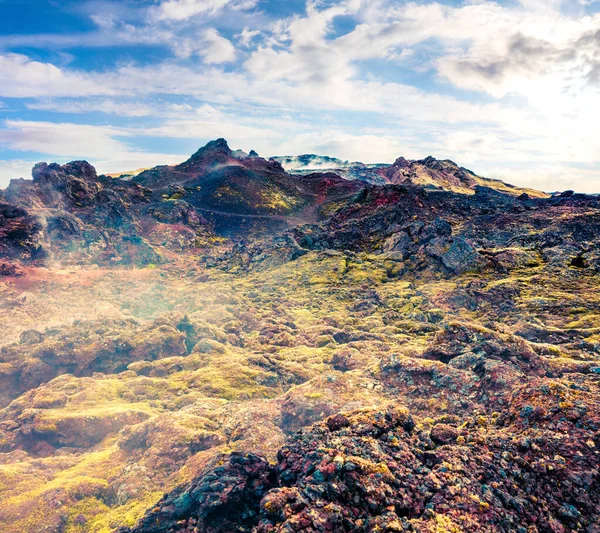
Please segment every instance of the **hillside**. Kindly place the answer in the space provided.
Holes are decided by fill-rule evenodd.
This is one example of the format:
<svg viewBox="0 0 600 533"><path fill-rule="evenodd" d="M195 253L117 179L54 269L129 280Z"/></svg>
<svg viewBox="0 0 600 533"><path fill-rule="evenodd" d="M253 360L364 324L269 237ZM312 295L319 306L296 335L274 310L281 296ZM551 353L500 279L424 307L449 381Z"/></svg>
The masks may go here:
<svg viewBox="0 0 600 533"><path fill-rule="evenodd" d="M571 192L551 195L487 180L447 160L398 161L372 170L384 181L348 180L329 168L287 173L285 163L233 150L218 138L178 165L156 167L123 179L99 175L89 163L37 164L30 180L14 180L0 195L0 390L0 530L7 533L376 532L597 533L600 516L600 291L600 198Z"/></svg>
<svg viewBox="0 0 600 533"><path fill-rule="evenodd" d="M412 184L452 191L467 194L473 194L476 187L481 186L514 195L527 194L533 197L548 197L547 193L527 188L516 187L498 180L481 177L449 160L438 160L430 156L422 160L407 160L401 156L392 165L386 164L366 164L358 162L343 161L339 159L311 154L305 154L298 156L282 156L270 158L280 163L291 174L302 175L317 171L326 171L333 172L349 180L359 180L373 185L394 184Z"/></svg>

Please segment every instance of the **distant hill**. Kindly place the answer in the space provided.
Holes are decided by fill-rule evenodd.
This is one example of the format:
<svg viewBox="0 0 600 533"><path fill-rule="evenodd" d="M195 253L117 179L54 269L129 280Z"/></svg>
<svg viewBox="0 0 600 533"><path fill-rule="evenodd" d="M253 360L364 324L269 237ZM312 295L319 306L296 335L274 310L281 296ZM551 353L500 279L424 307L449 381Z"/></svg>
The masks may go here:
<svg viewBox="0 0 600 533"><path fill-rule="evenodd" d="M498 180L481 177L449 160L438 160L430 156L422 160L410 160L400 157L392 165L383 163L373 164L344 161L337 158L312 154L304 154L297 156L278 156L270 158L281 164L289 173L301 175L316 171L329 171L351 180L357 179L372 184L397 184L406 183L439 188L467 194L473 194L476 186L482 186L510 194L519 195L525 193L533 197L545 197L550 196L543 192L528 188L517 187Z"/></svg>
<svg viewBox="0 0 600 533"><path fill-rule="evenodd" d="M146 167L144 168L139 168L135 170L105 174L106 176L114 178L123 178L136 176L142 172L149 169L151 167Z"/></svg>

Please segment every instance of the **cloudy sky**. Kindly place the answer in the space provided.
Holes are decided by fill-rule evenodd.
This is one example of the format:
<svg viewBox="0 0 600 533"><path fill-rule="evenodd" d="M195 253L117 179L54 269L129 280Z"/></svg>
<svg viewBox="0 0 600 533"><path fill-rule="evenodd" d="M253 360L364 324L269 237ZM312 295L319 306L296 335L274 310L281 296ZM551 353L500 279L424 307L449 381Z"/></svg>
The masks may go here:
<svg viewBox="0 0 600 533"><path fill-rule="evenodd" d="M264 156L311 152L367 162L392 162L397 156L450 158L480 174L546 190L600 191L600 0L437 0L143 0L0 0L0 187L13 177L28 177L33 162L87 159L105 173L181 161L210 139L225 136L233 148L254 149Z"/></svg>

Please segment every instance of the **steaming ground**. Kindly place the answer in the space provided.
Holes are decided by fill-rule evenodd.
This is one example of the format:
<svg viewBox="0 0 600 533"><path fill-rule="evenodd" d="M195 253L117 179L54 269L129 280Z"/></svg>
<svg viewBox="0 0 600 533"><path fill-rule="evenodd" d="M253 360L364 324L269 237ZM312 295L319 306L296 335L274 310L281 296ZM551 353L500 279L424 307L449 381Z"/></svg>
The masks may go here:
<svg viewBox="0 0 600 533"><path fill-rule="evenodd" d="M22 332L32 328L45 329L69 325L77 320L114 319L136 318L143 321L153 319L168 311L176 309L186 313L197 303L203 303L199 297L193 304L189 301L189 288L192 284L189 270L183 266L166 271L151 269L124 269L89 268L78 266L63 267L58 263L49 268L28 268L25 276L17 278L12 282L0 284L3 307L11 312L0 315L0 325L6 333L2 339L2 344L7 344L18 340ZM170 278L177 278L179 287L170 284L169 293L165 295L165 287Z"/></svg>

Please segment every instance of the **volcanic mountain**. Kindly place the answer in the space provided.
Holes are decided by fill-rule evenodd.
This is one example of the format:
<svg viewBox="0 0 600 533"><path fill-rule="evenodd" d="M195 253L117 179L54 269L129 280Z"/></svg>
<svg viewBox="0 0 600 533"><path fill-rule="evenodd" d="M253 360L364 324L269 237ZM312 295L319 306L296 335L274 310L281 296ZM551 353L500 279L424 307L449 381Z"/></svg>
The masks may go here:
<svg viewBox="0 0 600 533"><path fill-rule="evenodd" d="M161 166L122 178L99 176L91 165L83 161L63 165L40 163L33 170L33 180L12 180L6 191L0 191L1 249L6 256L33 260L48 257L77 261L83 259L101 263L156 263L162 260L159 247L174 249L189 248L204 243L217 236L262 233L305 222L317 222L331 205L350 197L363 187L331 173L313 173L301 178L287 174L277 162L232 152L223 138L207 144L186 161L176 166Z"/></svg>
<svg viewBox="0 0 600 533"><path fill-rule="evenodd" d="M369 182L419 185L468 194L481 186L513 195L527 194L532 197L545 197L544 193L510 186L498 181L485 179L450 162L428 158L422 161L410 161L400 158L391 166L341 162L332 158L318 158L322 166L343 164L342 170L289 174L276 159L265 160L253 152L232 151L224 139L218 139L201 148L185 162L175 166L160 166L120 178L97 175L95 169L85 162L75 162L65 165L39 163L33 170L33 180L13 180L7 189L0 193L3 238L0 245L5 255L33 259L49 256L77 260L84 257L102 263L153 263L162 261L159 247L180 249L208 241L216 236L263 234L325 219L327 215L366 187ZM302 156L298 159L310 167L311 156ZM351 180L341 178L338 173L355 178Z"/></svg>
<svg viewBox="0 0 600 533"><path fill-rule="evenodd" d="M321 158L319 170L283 168L290 163L232 149L218 138L179 165L161 166L116 178L100 175L86 162L35 165L31 180L14 180L0 194L0 525L1 533L211 533L338 532L597 533L600 516L600 290L600 198L568 191L551 195L488 180L447 160L396 161L393 165L365 165Z"/></svg>
<svg viewBox="0 0 600 533"><path fill-rule="evenodd" d="M547 197L548 195L537 190L519 188L501 181L484 178L465 168L461 167L449 160L438 160L430 156L422 160L407 160L402 157L398 158L390 167L384 169L382 173L387 183L398 184L412 184L438 188L466 194L472 194L478 185L509 194L519 195L524 193L533 197Z"/></svg>
<svg viewBox="0 0 600 533"><path fill-rule="evenodd" d="M258 157L255 152L247 155L240 151L233 152L224 139L217 139L200 149L186 161L173 167L157 167L141 173L133 178L134 182L150 188L157 194L182 194L194 207L211 212L230 215L267 216L273 217L299 215L304 221L316 220L317 210L324 203L346 197L360 189L360 184L353 184L332 175L312 174L303 180L288 174L278 162Z"/></svg>
<svg viewBox="0 0 600 533"><path fill-rule="evenodd" d="M270 158L280 163L291 174L303 175L317 171L329 171L351 180L360 180L370 184L380 185L385 184L414 184L468 194L472 194L478 185L511 194L517 195L525 193L534 197L548 197L545 193L531 189L526 189L507 184L501 181L482 177L467 169L449 160L438 160L430 156L422 160L407 160L401 156L392 164L366 164L359 162L350 162L331 157L312 154L305 154L297 156L281 156Z"/></svg>

